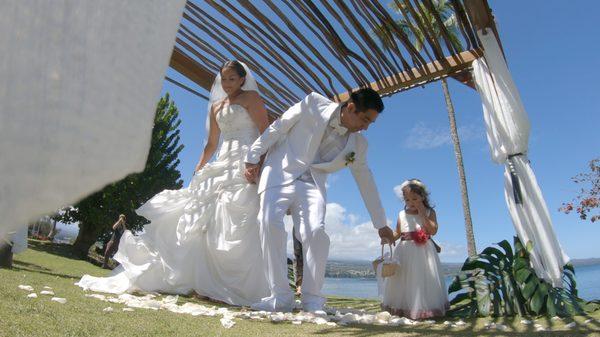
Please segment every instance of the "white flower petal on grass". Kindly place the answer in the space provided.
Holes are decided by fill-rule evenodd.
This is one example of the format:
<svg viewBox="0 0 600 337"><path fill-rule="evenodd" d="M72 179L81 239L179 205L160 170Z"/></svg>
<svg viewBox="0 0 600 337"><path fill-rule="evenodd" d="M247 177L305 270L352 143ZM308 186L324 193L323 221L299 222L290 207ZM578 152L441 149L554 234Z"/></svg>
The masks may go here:
<svg viewBox="0 0 600 337"><path fill-rule="evenodd" d="M463 326L467 324L463 321L459 319L459 320L454 323L456 326Z"/></svg>
<svg viewBox="0 0 600 337"><path fill-rule="evenodd" d="M302 324L302 321L292 321L291 323L295 325L299 325Z"/></svg>
<svg viewBox="0 0 600 337"><path fill-rule="evenodd" d="M492 322L487 322L484 326L484 328L489 329L495 329L496 327L496 323Z"/></svg>
<svg viewBox="0 0 600 337"><path fill-rule="evenodd" d="M555 321L558 320L562 320L560 317L556 316L555 316L550 319Z"/></svg>
<svg viewBox="0 0 600 337"><path fill-rule="evenodd" d="M520 322L520 323L525 325L529 325L533 323L531 320L523 319Z"/></svg>
<svg viewBox="0 0 600 337"><path fill-rule="evenodd" d="M65 298L53 297L52 296L51 301L53 301L57 302L61 304L65 304L67 301L67 299Z"/></svg>
<svg viewBox="0 0 600 337"><path fill-rule="evenodd" d="M402 325L413 325L417 324L417 321L412 320L405 317L395 317L390 320L390 324L395 326Z"/></svg>
<svg viewBox="0 0 600 337"><path fill-rule="evenodd" d="M570 329L576 327L577 325L577 323L576 322L572 322L567 324L566 323L565 328L566 328Z"/></svg>
<svg viewBox="0 0 600 337"><path fill-rule="evenodd" d="M505 331L509 328L505 325L501 324L496 324L496 329L503 331Z"/></svg>
<svg viewBox="0 0 600 337"><path fill-rule="evenodd" d="M106 296L101 294L85 294L85 297L95 298L101 300L106 300Z"/></svg>
<svg viewBox="0 0 600 337"><path fill-rule="evenodd" d="M111 307L107 307L103 309L103 312L112 312L115 310Z"/></svg>
<svg viewBox="0 0 600 337"><path fill-rule="evenodd" d="M54 295L56 294L52 291L48 290L44 290L40 291L40 294L43 295Z"/></svg>
<svg viewBox="0 0 600 337"><path fill-rule="evenodd" d="M26 296L29 298L36 298L39 296L35 293L31 293Z"/></svg>
<svg viewBox="0 0 600 337"><path fill-rule="evenodd" d="M54 289L48 286L44 286L43 289L53 290L51 289Z"/></svg>
<svg viewBox="0 0 600 337"><path fill-rule="evenodd" d="M122 311L127 312L132 312L135 310L132 308L126 307L122 309Z"/></svg>
<svg viewBox="0 0 600 337"><path fill-rule="evenodd" d="M221 318L220 321L223 327L227 328L228 329L234 326L235 324L235 322L233 320L225 318Z"/></svg>
<svg viewBox="0 0 600 337"><path fill-rule="evenodd" d="M280 322L285 320L285 315L281 312L277 312L270 315L270 320L274 322Z"/></svg>
<svg viewBox="0 0 600 337"><path fill-rule="evenodd" d="M358 323L363 324L373 324L374 320L374 315L365 314L365 315L360 316L359 320L358 318Z"/></svg>
<svg viewBox="0 0 600 337"><path fill-rule="evenodd" d="M29 291L34 291L34 288L32 286L26 285L19 285L18 288L22 290Z"/></svg>
<svg viewBox="0 0 600 337"><path fill-rule="evenodd" d="M360 317L360 316L356 314L352 313L346 313L339 319L339 323L342 324L357 323Z"/></svg>
<svg viewBox="0 0 600 337"><path fill-rule="evenodd" d="M586 324L591 323L593 320L594 319L587 319L587 320L583 322Z"/></svg>
<svg viewBox="0 0 600 337"><path fill-rule="evenodd" d="M375 317L376 322L380 324L387 324L391 318L392 316L389 312L385 311L383 311L376 314Z"/></svg>
<svg viewBox="0 0 600 337"><path fill-rule="evenodd" d="M545 327L539 324L534 324L534 327L536 331L545 331L546 329Z"/></svg>
<svg viewBox="0 0 600 337"><path fill-rule="evenodd" d="M314 318L312 322L318 325L320 325L328 323L327 319L326 319L322 317L317 317L315 318Z"/></svg>

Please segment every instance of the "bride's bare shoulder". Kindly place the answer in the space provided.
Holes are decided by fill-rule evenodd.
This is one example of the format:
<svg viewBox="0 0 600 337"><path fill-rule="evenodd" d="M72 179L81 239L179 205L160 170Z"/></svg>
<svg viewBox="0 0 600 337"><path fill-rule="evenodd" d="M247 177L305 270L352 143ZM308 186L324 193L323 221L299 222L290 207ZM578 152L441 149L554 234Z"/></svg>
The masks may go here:
<svg viewBox="0 0 600 337"><path fill-rule="evenodd" d="M262 99L259 93L255 91L245 91L241 94L240 95L240 100L248 102L254 102L252 101L262 100Z"/></svg>

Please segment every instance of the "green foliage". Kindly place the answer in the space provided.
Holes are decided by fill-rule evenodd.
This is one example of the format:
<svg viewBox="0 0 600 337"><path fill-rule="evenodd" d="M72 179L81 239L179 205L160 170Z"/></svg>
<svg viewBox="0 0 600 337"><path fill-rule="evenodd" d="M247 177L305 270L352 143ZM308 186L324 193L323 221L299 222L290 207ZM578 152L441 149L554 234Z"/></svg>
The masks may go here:
<svg viewBox="0 0 600 337"><path fill-rule="evenodd" d="M570 316L583 313L585 308L585 301L578 298L577 293L574 267L570 264L565 265L563 278L564 288L555 288L542 279L538 278L530 264L529 254L533 248L530 242L524 247L516 236L514 242L514 252L508 241L504 240L495 246L487 247L479 254L466 260L461 270L450 286L448 292L457 294L451 303L452 307L448 315L473 317L477 316L511 316L515 315L526 316L536 315L561 316Z"/></svg>
<svg viewBox="0 0 600 337"><path fill-rule="evenodd" d="M80 231L74 247L83 257L87 252L88 248L98 239L105 239L112 231L111 227L121 213L125 214L127 218L127 225L129 229L137 230L147 223L146 219L137 215L135 210L157 193L165 189L178 189L182 187L181 175L177 169L179 163L178 155L184 147L179 142L180 138L178 109L167 93L158 103L156 111L150 149L144 171L132 174L119 181L108 185L78 202L74 207L66 209L60 217L61 221L69 223L79 222ZM122 141L126 142L128 138L124 136Z"/></svg>
<svg viewBox="0 0 600 337"><path fill-rule="evenodd" d="M433 10L432 10L422 2L418 2L419 10L411 14L408 8L404 3L398 1L389 3L393 10L399 14L402 18L396 21L397 25L404 34L412 40L416 49L420 50L424 47L426 38L421 26L432 28L434 38L443 41L442 34L442 25L446 30L451 43L456 48L461 50L462 46L456 15L451 1L443 0L432 0ZM375 28L374 33L380 40L384 48L388 49L393 47L396 43L397 36L390 31L388 27L380 26ZM435 18L434 12L439 15L442 24Z"/></svg>

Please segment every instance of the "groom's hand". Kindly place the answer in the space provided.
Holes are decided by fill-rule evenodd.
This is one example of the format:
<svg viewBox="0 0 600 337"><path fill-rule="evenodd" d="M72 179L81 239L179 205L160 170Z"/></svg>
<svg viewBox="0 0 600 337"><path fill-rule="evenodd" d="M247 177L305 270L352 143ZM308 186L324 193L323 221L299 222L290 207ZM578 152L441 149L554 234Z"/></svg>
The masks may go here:
<svg viewBox="0 0 600 337"><path fill-rule="evenodd" d="M246 179L249 183L256 183L256 181L259 175L261 165L257 164L245 163L245 167L246 167L244 174L244 175Z"/></svg>
<svg viewBox="0 0 600 337"><path fill-rule="evenodd" d="M393 232L391 228L387 226L384 227L379 229L378 233L381 239L382 244L390 244L395 245L394 236Z"/></svg>

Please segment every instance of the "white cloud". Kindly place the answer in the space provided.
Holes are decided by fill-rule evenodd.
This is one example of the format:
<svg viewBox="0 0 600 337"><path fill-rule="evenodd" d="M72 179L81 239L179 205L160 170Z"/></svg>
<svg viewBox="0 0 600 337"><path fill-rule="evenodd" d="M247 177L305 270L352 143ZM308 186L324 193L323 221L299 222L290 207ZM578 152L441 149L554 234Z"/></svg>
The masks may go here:
<svg viewBox="0 0 600 337"><path fill-rule="evenodd" d="M404 140L403 145L405 148L421 150L424 149L430 149L447 145L452 145L452 141L450 135L449 126L437 127L431 127L422 122L418 122L409 132L408 137ZM465 125L458 128L459 137L461 142L466 142L474 140L485 140L485 134L484 130L481 126L471 125Z"/></svg>
<svg viewBox="0 0 600 337"><path fill-rule="evenodd" d="M336 203L328 203L326 209L325 228L331 242L330 246L329 259L356 260L371 260L377 257L380 253L380 240L376 230L370 221L359 224L359 217L353 213L348 213L344 207ZM290 256L294 250L291 236L292 230L292 217L286 216L284 220L288 234L288 250Z"/></svg>
<svg viewBox="0 0 600 337"><path fill-rule="evenodd" d="M436 243L442 247L442 250L440 254L440 259L443 261L450 261L463 262L468 255L466 246L463 244L458 244L447 242L437 241L436 239Z"/></svg>

